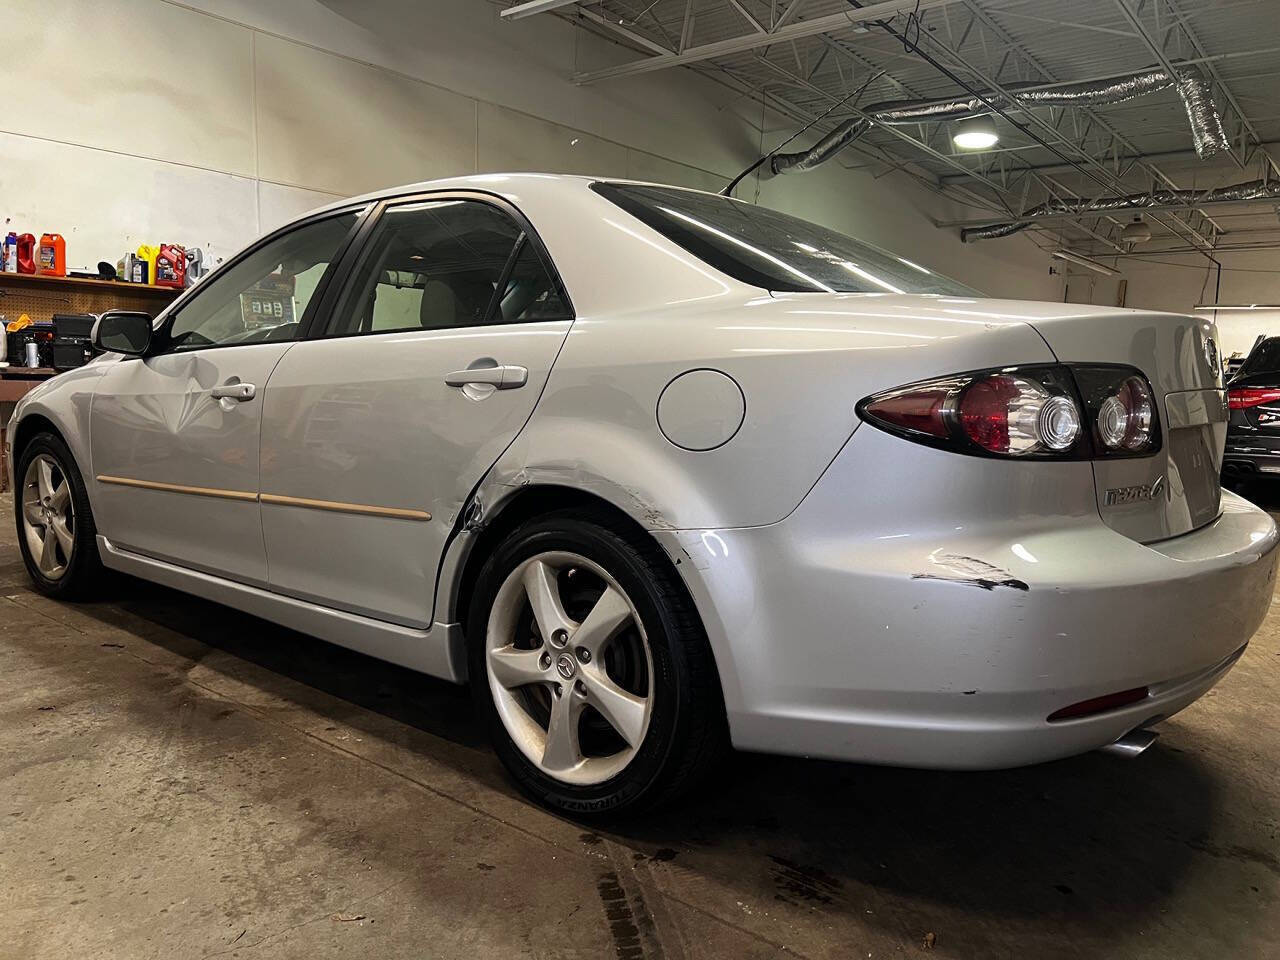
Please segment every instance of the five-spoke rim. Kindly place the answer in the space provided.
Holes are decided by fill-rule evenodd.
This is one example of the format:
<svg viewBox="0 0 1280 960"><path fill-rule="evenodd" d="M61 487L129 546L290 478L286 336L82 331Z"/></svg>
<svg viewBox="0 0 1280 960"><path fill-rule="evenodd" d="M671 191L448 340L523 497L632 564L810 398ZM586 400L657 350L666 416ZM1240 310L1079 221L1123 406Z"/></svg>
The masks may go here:
<svg viewBox="0 0 1280 960"><path fill-rule="evenodd" d="M68 479L55 459L47 454L38 454L29 464L25 473L21 498L23 527L29 552L42 576L50 580L57 580L64 575L71 561L74 548L74 511Z"/></svg>
<svg viewBox="0 0 1280 960"><path fill-rule="evenodd" d="M486 641L486 669L496 708L509 735L526 757L551 778L577 785L598 784L616 775L633 759L647 732L654 698L652 657L644 628L627 594L603 568L579 554L558 551L541 553L517 565L499 588L489 620Z"/></svg>

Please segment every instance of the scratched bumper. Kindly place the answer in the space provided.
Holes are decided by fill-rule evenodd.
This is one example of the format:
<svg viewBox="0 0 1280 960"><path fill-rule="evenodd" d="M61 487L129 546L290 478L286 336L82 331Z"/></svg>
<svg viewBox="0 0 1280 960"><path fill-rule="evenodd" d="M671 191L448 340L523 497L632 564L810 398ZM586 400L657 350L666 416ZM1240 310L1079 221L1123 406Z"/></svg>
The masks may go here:
<svg viewBox="0 0 1280 960"><path fill-rule="evenodd" d="M1277 532L1268 514L1228 493L1218 520L1187 535L1144 546L1101 523L1087 464L1012 464L951 456L919 447L923 462L889 467L846 449L796 512L779 524L747 529L671 532L663 535L702 610L722 674L734 743L742 748L922 767L998 768L1064 757L1109 743L1136 726L1170 715L1194 701L1228 671L1266 614L1274 586ZM1149 698L1130 707L1078 720L1049 724L1048 714L1084 699L1141 686L1152 689ZM880 436L863 446L874 453Z"/></svg>

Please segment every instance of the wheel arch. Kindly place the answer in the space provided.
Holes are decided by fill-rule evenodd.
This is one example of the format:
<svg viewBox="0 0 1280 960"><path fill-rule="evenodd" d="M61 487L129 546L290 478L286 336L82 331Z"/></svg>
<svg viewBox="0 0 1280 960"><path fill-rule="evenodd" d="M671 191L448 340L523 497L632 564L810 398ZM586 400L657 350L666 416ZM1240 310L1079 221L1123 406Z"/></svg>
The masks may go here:
<svg viewBox="0 0 1280 960"><path fill-rule="evenodd" d="M556 510L573 510L605 516L618 528L655 544L669 568L685 592L704 632L712 654L722 704L726 703L731 692L725 688L725 678L736 676L732 665L719 662L726 651L715 641L719 628L713 628L714 612L703 608L705 592L694 588L686 578L694 573L691 563L681 563L672 557L672 538L658 535L618 503L599 493L561 483L543 482L496 490L510 490L498 500L486 504L483 489L473 497L465 511L466 521L443 571L438 604L443 603L444 616L435 619L458 624L465 630L470 612L470 603L479 574L486 560L500 541L523 523Z"/></svg>
<svg viewBox="0 0 1280 960"><path fill-rule="evenodd" d="M494 503L485 506L482 493L473 497L466 511L469 520L464 524L462 534L466 541L459 546L461 555L454 565L451 577L446 570L445 619L465 625L469 616L471 597L481 569L495 546L523 523L553 511L570 510L606 515L619 526L637 536L652 537L642 524L616 504L598 494L567 485L551 483L521 485Z"/></svg>
<svg viewBox="0 0 1280 960"><path fill-rule="evenodd" d="M24 416L19 422L9 442L12 450L12 461L15 472L22 453L34 437L43 432L52 433L66 444L66 438L55 422L40 413L34 412Z"/></svg>

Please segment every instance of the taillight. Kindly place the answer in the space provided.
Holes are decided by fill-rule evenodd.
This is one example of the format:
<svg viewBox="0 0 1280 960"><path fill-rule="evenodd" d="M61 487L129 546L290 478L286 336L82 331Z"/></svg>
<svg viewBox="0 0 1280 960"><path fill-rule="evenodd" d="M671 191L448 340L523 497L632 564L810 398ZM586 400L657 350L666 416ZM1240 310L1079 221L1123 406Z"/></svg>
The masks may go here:
<svg viewBox="0 0 1280 960"><path fill-rule="evenodd" d="M857 406L859 415L882 429L919 442L976 455L1036 459L1089 459L1096 456L1134 456L1151 452L1159 442L1153 394L1145 379L1130 367L1046 365L1008 368L951 376L913 384L868 397Z"/></svg>
<svg viewBox="0 0 1280 960"><path fill-rule="evenodd" d="M1063 395L1051 393L1045 386L1027 378L1006 374L998 374L973 381L961 394L957 409L961 426L970 440L990 452L1017 456L1040 451L1062 451L1070 449L1080 436L1080 414L1073 399Z"/></svg>
<svg viewBox="0 0 1280 960"><path fill-rule="evenodd" d="M1236 388L1228 390L1228 405L1230 409L1245 409L1273 402L1280 401L1280 389L1264 388Z"/></svg>
<svg viewBox="0 0 1280 960"><path fill-rule="evenodd" d="M1158 446L1159 435L1153 393L1145 378L1131 368L1100 365L1078 365L1071 368L1085 407L1087 418L1093 425L1094 448L1100 457L1140 456L1150 453Z"/></svg>

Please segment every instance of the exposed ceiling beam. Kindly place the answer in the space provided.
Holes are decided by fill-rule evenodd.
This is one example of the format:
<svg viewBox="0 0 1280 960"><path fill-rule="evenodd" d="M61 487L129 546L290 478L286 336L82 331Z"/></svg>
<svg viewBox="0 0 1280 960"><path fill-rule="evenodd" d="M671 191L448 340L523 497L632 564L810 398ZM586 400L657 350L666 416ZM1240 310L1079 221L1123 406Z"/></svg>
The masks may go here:
<svg viewBox="0 0 1280 960"><path fill-rule="evenodd" d="M538 14L555 10L575 3L578 0L527 0L527 2L517 4L500 11L499 15L503 20L513 21Z"/></svg>
<svg viewBox="0 0 1280 960"><path fill-rule="evenodd" d="M1192 254L1203 256L1204 251L1195 246L1187 245L1186 246L1152 249L1136 250L1126 253L1116 253L1108 251L1089 251L1092 255L1107 258L1141 259L1147 257L1175 254ZM1280 249L1280 241L1270 241L1231 245L1218 245L1213 248L1214 256L1236 252ZM1203 270L1203 262L1197 265ZM1230 266L1223 268L1230 271Z"/></svg>
<svg viewBox="0 0 1280 960"><path fill-rule="evenodd" d="M734 7L740 15L746 19L756 33L762 34L767 32L763 25L745 8L740 0L729 0L730 5Z"/></svg>
<svg viewBox="0 0 1280 960"><path fill-rule="evenodd" d="M1122 165L1141 162L1152 163L1180 160L1199 160L1194 150L1185 150L1138 154L1119 154L1118 159ZM1061 173L1078 172L1075 167L1068 164L1057 163L1044 165L1035 165L1023 169L1047 173ZM1018 152L1040 149L1039 145L1035 144L973 152L975 156L987 153ZM966 178L961 174L945 174L939 178L942 183L957 182ZM1260 143L1258 146L1265 150L1280 149L1280 141Z"/></svg>
<svg viewBox="0 0 1280 960"><path fill-rule="evenodd" d="M770 28L770 33L775 31L789 23L799 11L805 0L791 0L790 4L786 7L782 13Z"/></svg>
<svg viewBox="0 0 1280 960"><path fill-rule="evenodd" d="M973 0L964 0L966 6L976 20L980 21L1008 46L1016 51L1043 77L1056 82L1056 77L1021 43L1017 41L1001 27ZM1085 171L1077 165L1076 169L1091 179L1118 192L1123 192L1123 181L1114 175L1099 161L1081 147L1073 144L1073 149L1083 157L1084 163L1098 172ZM1169 218L1153 217L1153 221L1174 235L1181 236L1183 229L1191 234L1192 242L1208 248L1212 243L1190 225L1175 215ZM992 79L986 78L958 55L957 50L949 48L935 37L930 37L938 46L981 82L1008 98L1008 94ZM1110 133L1115 141L1133 153L1141 152L1091 108L1085 107L1083 113L1091 121ZM1155 166L1138 160L1149 173L1176 189L1178 185ZM1050 133L1055 131L1031 110L1020 108L1029 121ZM1055 149L1055 153L1072 163L1076 163ZM1015 155L1014 159L1023 160Z"/></svg>
<svg viewBox="0 0 1280 960"><path fill-rule="evenodd" d="M1250 118L1246 114L1238 100L1211 59L1206 59L1206 68L1247 132L1249 137L1265 156L1268 164L1273 171L1280 173L1280 167L1270 153L1261 143L1262 139ZM1178 26L1193 48L1203 59L1206 55L1206 51L1177 4L1172 0L1166 0L1167 8L1178 17Z"/></svg>
<svg viewBox="0 0 1280 960"><path fill-rule="evenodd" d="M1070 221L1136 213L1185 212L1207 206L1245 205L1250 204L1265 205L1273 207L1278 203L1275 197L1266 198L1196 201L1193 205L1185 204L1164 204L1138 205L1101 211L1097 210L1040 214L1025 218L1011 217L1010 221L1027 222L1033 224L1054 221ZM986 226L993 222L992 217L979 220L970 219L962 220L935 221L935 225L941 228Z"/></svg>
<svg viewBox="0 0 1280 960"><path fill-rule="evenodd" d="M1178 77L1177 71L1162 46L1155 39L1142 23L1138 15L1128 4L1125 0L1116 0L1117 5L1138 36L1157 59L1169 77ZM1243 168L1243 162L1236 152L1235 147L1228 143L1228 152L1239 168Z"/></svg>
<svg viewBox="0 0 1280 960"><path fill-rule="evenodd" d="M731 55L774 44L847 28L864 22L887 18L905 10L928 9L944 6L958 0L882 0L862 8L787 24L767 34L755 33L691 47L677 54L664 54L595 71L576 74L572 79L579 84L682 66L718 57ZM535 0L535 2L552 2L552 0Z"/></svg>
<svg viewBox="0 0 1280 960"><path fill-rule="evenodd" d="M969 179L978 181L1000 194L1000 185L976 172L971 171L956 159L940 152L908 134L897 126L889 125L882 125L878 128L907 143L937 160L964 172ZM764 58L758 58L758 62L763 66L771 69L795 85L809 90L819 96L829 100L834 104L838 104L840 100L832 94L814 85L784 68ZM870 120L871 118L853 106L848 106L848 111L851 115Z"/></svg>
<svg viewBox="0 0 1280 960"><path fill-rule="evenodd" d="M595 24L606 31L633 44L658 54L666 54L672 52L660 44L642 35L627 29L600 15L587 7L583 6L571 12Z"/></svg>

